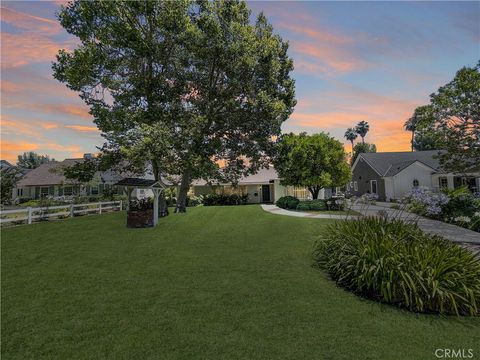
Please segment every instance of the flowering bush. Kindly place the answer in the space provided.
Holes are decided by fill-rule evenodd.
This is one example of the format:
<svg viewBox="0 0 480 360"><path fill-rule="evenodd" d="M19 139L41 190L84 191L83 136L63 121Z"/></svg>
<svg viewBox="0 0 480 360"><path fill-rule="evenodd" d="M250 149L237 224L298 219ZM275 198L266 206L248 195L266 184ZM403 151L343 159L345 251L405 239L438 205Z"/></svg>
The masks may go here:
<svg viewBox="0 0 480 360"><path fill-rule="evenodd" d="M420 215L425 215L425 216L438 218L442 213L442 207L448 204L450 200L448 196L442 193L435 193L425 188L420 187L412 189L406 196L406 200L408 201L409 205L409 210Z"/></svg>
<svg viewBox="0 0 480 360"><path fill-rule="evenodd" d="M139 200L135 199L130 201L129 204L129 210L132 211L144 211L153 209L153 202L151 198L147 198Z"/></svg>
<svg viewBox="0 0 480 360"><path fill-rule="evenodd" d="M467 188L459 188L452 190L444 190L444 192L433 192L425 188L417 188L411 190L404 200L407 204L407 209L412 212L424 216L455 224L475 231L480 232L480 199L475 198L475 195L471 194Z"/></svg>
<svg viewBox="0 0 480 360"><path fill-rule="evenodd" d="M372 193L365 193L367 194L363 194L358 200L359 203L365 204L369 204L374 205L378 199L378 194Z"/></svg>

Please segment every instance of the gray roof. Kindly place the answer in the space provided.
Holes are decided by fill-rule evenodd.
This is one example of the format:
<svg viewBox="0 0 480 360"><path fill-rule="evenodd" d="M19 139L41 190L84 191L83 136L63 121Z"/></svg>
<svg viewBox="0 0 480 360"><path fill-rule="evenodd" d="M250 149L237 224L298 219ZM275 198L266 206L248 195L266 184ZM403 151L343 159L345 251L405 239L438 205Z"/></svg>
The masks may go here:
<svg viewBox="0 0 480 360"><path fill-rule="evenodd" d="M239 179L238 185L244 185L265 184L269 184L270 181L277 179L279 179L278 173L276 171L271 165L269 168L261 168L257 173L247 176L243 177ZM209 184L207 181L199 179L193 181L192 186L201 186ZM215 183L213 180L212 182L214 185ZM227 183L222 185L228 185Z"/></svg>
<svg viewBox="0 0 480 360"><path fill-rule="evenodd" d="M66 159L60 162L54 161L43 164L36 168L29 171L22 179L17 182L17 187L32 186L45 186L50 185L73 184L78 183L78 181L66 179L61 170L63 167L70 166L76 163L84 161L84 158L74 158L72 159ZM96 173L99 174L102 182L109 183L113 183L118 181L123 178L124 175L112 170Z"/></svg>
<svg viewBox="0 0 480 360"><path fill-rule="evenodd" d="M13 167L13 165L9 162L6 160L0 160L0 166L2 169L7 168Z"/></svg>
<svg viewBox="0 0 480 360"><path fill-rule="evenodd" d="M390 152L368 153L361 153L360 156L376 171L382 176L386 176L387 177L395 175L417 161L432 168L432 171L437 172L442 172L439 161L436 157L441 151L437 150L431 150L429 151L401 152Z"/></svg>
<svg viewBox="0 0 480 360"><path fill-rule="evenodd" d="M54 161L42 164L36 168L28 172L21 180L17 182L17 187L30 186L35 186L56 185L68 182L61 172L61 168L65 166L70 166L84 159L80 158L78 159L65 159L64 161L58 162Z"/></svg>

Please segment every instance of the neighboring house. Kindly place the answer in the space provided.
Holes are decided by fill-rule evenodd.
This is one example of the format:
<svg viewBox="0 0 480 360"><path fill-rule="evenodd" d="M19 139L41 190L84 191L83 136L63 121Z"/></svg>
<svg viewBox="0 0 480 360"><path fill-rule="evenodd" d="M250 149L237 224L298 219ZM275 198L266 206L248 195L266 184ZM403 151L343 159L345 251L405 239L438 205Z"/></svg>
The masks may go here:
<svg viewBox="0 0 480 360"><path fill-rule="evenodd" d="M47 197L95 196L100 196L122 178L122 177L112 171L101 172L97 172L92 180L87 183L79 183L78 181L66 179L62 173L61 168L83 161L83 157L74 159L66 159L60 162L51 162L45 163L30 171L21 179L17 183L13 191L13 199L37 199Z"/></svg>
<svg viewBox="0 0 480 360"><path fill-rule="evenodd" d="M5 160L0 160L0 169L7 169L12 167L15 165L13 165L7 161Z"/></svg>
<svg viewBox="0 0 480 360"><path fill-rule="evenodd" d="M197 196L215 193L220 194L229 194L248 195L248 203L274 203L281 197L289 195L294 196L300 199L309 199L311 196L307 189L303 187L284 186L280 184L280 179L275 169L271 166L268 168L262 168L255 174L243 177L239 180L236 187L229 183L221 184L210 184L203 180L194 180L191 188L189 194ZM331 197L332 193L331 189L321 190L319 198Z"/></svg>
<svg viewBox="0 0 480 360"><path fill-rule="evenodd" d="M430 151L402 152L360 153L352 167L352 180L347 186L347 193L357 196L369 193L377 194L380 200L388 201L401 199L414 187L426 187L435 191L444 188L454 189L463 186L467 186L474 192L478 192L480 188L480 172L461 174L446 173L442 170L437 158L438 150Z"/></svg>

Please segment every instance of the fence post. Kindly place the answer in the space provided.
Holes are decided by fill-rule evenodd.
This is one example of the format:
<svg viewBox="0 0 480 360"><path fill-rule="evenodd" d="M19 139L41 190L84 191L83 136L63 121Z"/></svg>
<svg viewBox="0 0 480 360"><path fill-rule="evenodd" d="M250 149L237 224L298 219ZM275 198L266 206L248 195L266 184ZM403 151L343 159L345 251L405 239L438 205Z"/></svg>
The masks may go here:
<svg viewBox="0 0 480 360"><path fill-rule="evenodd" d="M72 204L70 204L70 217L74 217L74 205Z"/></svg>
<svg viewBox="0 0 480 360"><path fill-rule="evenodd" d="M119 205L119 211L122 211L123 209L123 202L124 201L120 200Z"/></svg>
<svg viewBox="0 0 480 360"><path fill-rule="evenodd" d="M102 204L100 201L99 206L99 214L102 214Z"/></svg>
<svg viewBox="0 0 480 360"><path fill-rule="evenodd" d="M32 223L32 208L30 207L28 207L28 218L27 223L30 224Z"/></svg>

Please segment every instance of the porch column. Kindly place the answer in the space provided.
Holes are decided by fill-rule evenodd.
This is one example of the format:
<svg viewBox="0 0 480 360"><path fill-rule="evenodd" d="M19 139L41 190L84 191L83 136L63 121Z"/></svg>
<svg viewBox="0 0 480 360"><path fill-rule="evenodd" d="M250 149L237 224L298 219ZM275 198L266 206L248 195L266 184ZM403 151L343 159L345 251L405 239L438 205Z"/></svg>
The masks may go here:
<svg viewBox="0 0 480 360"><path fill-rule="evenodd" d="M453 190L454 188L454 175L452 174L447 174L447 185L448 189L449 189Z"/></svg>
<svg viewBox="0 0 480 360"><path fill-rule="evenodd" d="M478 177L475 179L476 183L476 192L479 193L480 193L480 177Z"/></svg>
<svg viewBox="0 0 480 360"><path fill-rule="evenodd" d="M319 191L318 198L319 199L325 199L325 188L323 188Z"/></svg>
<svg viewBox="0 0 480 360"><path fill-rule="evenodd" d="M159 196L162 190L163 189L153 188L152 188L154 195L154 202L153 225L157 227L159 215L158 213L159 197Z"/></svg>

